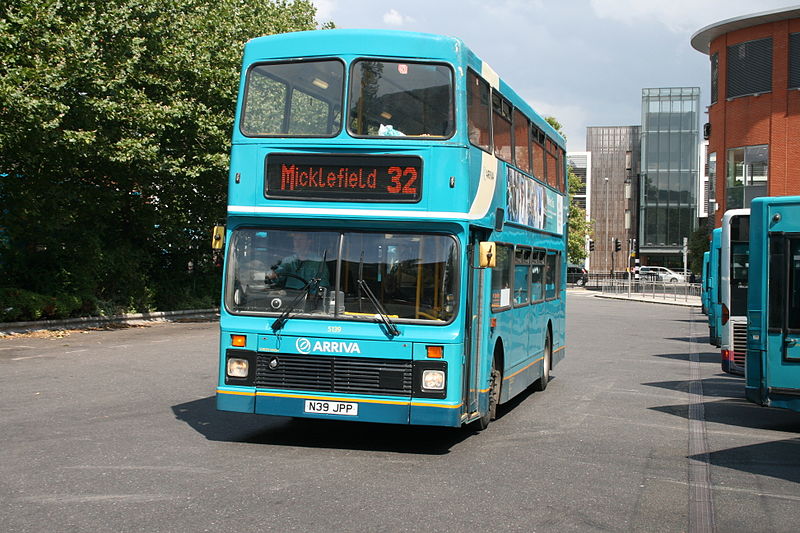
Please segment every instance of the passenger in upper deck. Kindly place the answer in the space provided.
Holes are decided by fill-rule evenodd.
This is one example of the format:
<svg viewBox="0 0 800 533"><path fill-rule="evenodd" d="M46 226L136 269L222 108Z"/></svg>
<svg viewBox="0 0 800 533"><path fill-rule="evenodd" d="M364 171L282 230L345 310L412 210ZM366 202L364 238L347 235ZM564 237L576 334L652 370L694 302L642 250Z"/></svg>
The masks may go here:
<svg viewBox="0 0 800 533"><path fill-rule="evenodd" d="M275 285L289 289L301 289L313 278L320 278L319 287L330 288L329 270L325 262L327 258L320 254L314 248L314 239L311 233L305 232L296 232L292 234L293 248L293 253L283 259L266 272L266 279Z"/></svg>

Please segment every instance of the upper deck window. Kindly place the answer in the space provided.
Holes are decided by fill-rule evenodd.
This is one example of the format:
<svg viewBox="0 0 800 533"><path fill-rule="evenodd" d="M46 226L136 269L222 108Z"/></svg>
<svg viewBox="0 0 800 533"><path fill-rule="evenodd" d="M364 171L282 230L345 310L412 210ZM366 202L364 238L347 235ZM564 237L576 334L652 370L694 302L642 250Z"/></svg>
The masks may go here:
<svg viewBox="0 0 800 533"><path fill-rule="evenodd" d="M376 137L420 137L449 138L454 132L453 73L449 66L438 64L390 61L360 60L353 64L350 86L349 101L348 130L354 135Z"/></svg>
<svg viewBox="0 0 800 533"><path fill-rule="evenodd" d="M256 65L248 71L240 128L244 135L253 137L268 136L334 136L340 131L343 96L343 82L344 66L340 60L315 61L263 64Z"/></svg>

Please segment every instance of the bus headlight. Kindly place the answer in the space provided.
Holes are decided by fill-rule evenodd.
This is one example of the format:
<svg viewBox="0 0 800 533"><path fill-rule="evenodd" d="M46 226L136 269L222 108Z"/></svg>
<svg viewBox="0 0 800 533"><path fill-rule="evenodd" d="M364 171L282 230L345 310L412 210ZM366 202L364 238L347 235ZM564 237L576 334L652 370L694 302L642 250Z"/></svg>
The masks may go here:
<svg viewBox="0 0 800 533"><path fill-rule="evenodd" d="M249 371L249 364L248 360L239 358L229 358L227 361L227 374L229 377L240 378L247 378Z"/></svg>
<svg viewBox="0 0 800 533"><path fill-rule="evenodd" d="M422 389L428 391L440 391L445 389L445 373L443 370L425 369L422 374Z"/></svg>

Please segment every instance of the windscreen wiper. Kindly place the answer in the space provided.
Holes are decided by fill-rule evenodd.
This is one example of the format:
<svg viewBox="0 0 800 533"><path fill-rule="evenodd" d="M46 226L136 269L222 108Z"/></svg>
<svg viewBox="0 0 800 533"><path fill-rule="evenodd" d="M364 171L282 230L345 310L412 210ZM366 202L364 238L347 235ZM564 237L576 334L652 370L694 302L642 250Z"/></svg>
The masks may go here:
<svg viewBox="0 0 800 533"><path fill-rule="evenodd" d="M325 250L322 261L318 269L316 277L311 278L304 287L301 288L299 293L291 303L271 325L271 329L276 332L283 328L283 327L290 317L291 313L299 302L310 294L312 287L318 288L321 280L322 270L325 266L327 254L327 250Z"/></svg>
<svg viewBox="0 0 800 533"><path fill-rule="evenodd" d="M391 320L379 301L369 287L366 281L362 279L358 279L357 282L359 286L367 296L368 298L373 304L378 312L378 314L386 328L390 337L400 336L400 332L396 325Z"/></svg>

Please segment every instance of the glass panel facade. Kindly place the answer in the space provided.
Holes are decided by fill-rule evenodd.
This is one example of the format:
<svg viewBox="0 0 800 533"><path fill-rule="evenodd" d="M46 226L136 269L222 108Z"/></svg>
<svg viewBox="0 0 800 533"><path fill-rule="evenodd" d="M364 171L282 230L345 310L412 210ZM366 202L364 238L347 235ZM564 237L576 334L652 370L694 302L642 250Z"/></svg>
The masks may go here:
<svg viewBox="0 0 800 533"><path fill-rule="evenodd" d="M729 149L727 153L726 196L726 209L732 209L748 207L753 198L767 195L768 163L769 154L768 145L741 147Z"/></svg>
<svg viewBox="0 0 800 533"><path fill-rule="evenodd" d="M640 248L658 248L661 252L680 251L684 237L689 237L695 228L697 201L696 195L699 166L698 160L700 93L697 87L642 89L642 185L640 195Z"/></svg>

